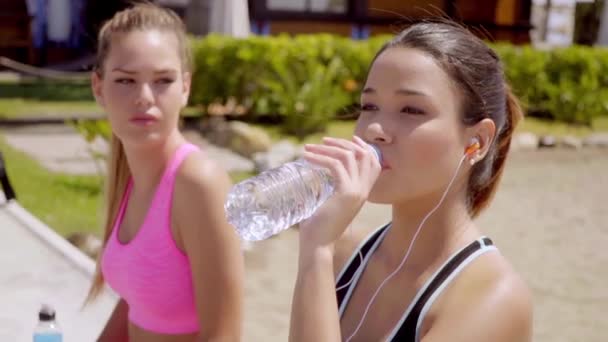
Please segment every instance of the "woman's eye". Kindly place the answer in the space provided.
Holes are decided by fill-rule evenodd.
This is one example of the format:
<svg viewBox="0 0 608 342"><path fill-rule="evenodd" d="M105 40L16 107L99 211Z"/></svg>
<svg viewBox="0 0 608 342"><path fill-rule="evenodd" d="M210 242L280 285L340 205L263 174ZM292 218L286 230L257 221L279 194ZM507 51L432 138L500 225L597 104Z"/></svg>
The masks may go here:
<svg viewBox="0 0 608 342"><path fill-rule="evenodd" d="M160 79L156 82L163 84L170 84L174 82L175 81L171 78L164 78Z"/></svg>
<svg viewBox="0 0 608 342"><path fill-rule="evenodd" d="M377 110L377 107L375 105L371 104L362 104L360 108L361 111L373 111Z"/></svg>
<svg viewBox="0 0 608 342"><path fill-rule="evenodd" d="M401 112L404 113L418 115L422 115L426 113L422 110L418 108L409 106L407 106L403 108Z"/></svg>
<svg viewBox="0 0 608 342"><path fill-rule="evenodd" d="M124 78L118 78L120 79L116 79L115 82L119 84L130 84L134 82L132 79Z"/></svg>

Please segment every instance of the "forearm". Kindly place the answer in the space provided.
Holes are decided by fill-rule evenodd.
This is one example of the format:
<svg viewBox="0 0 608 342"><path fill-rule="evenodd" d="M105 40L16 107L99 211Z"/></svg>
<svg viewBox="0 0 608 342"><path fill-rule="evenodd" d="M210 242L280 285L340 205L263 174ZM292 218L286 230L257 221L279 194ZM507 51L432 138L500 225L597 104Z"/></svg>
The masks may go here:
<svg viewBox="0 0 608 342"><path fill-rule="evenodd" d="M333 270L333 251L328 247L308 248L301 246L300 251L298 273L293 298L289 340L293 342L302 341L340 341L340 328L339 317L335 293Z"/></svg>
<svg viewBox="0 0 608 342"><path fill-rule="evenodd" d="M110 318L106 324L97 341L100 342L117 342L128 341L128 306L126 302L122 299L120 299L113 311Z"/></svg>

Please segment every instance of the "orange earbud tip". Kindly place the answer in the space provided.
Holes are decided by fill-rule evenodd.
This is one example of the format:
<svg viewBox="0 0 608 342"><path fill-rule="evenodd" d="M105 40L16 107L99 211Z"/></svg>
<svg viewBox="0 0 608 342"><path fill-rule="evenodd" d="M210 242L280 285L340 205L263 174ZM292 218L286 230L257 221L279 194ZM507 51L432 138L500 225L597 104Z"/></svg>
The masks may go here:
<svg viewBox="0 0 608 342"><path fill-rule="evenodd" d="M466 149L465 153L468 155L469 155L475 152L480 149L480 144L479 142L475 142L475 143L471 145Z"/></svg>

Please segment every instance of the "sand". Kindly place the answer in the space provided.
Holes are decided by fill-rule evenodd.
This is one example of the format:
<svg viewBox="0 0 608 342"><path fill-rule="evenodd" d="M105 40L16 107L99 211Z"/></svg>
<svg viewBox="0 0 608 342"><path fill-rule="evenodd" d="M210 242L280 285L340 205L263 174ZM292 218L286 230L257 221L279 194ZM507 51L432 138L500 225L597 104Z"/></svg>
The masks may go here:
<svg viewBox="0 0 608 342"><path fill-rule="evenodd" d="M608 150L542 150L530 152L519 151L512 154L501 188L493 204L479 220L479 224L522 275L533 291L535 316L534 321L534 341L545 342L579 341L592 342L608 341L608 271L604 270L608 267ZM247 252L245 341L287 341L291 297L296 273L297 243L297 231L289 230L274 238L254 245L252 250ZM357 219L354 228L381 224L387 220L389 209L383 206L367 205Z"/></svg>

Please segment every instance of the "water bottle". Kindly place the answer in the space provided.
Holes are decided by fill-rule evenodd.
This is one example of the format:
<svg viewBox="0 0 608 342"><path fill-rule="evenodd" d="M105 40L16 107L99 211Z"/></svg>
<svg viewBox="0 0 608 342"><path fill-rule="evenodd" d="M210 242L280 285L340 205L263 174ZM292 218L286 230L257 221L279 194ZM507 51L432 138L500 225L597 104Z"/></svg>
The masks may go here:
<svg viewBox="0 0 608 342"><path fill-rule="evenodd" d="M33 342L62 342L62 332L58 324L55 319L55 311L51 307L47 305L43 305L39 312L39 320L37 325L35 328L33 336Z"/></svg>
<svg viewBox="0 0 608 342"><path fill-rule="evenodd" d="M228 222L234 226L239 236L246 241L256 241L265 239L282 231L308 218L333 194L334 186L330 172L323 168L313 165L302 158L263 172L256 176L243 181L233 186L228 195L225 207ZM380 151L371 144L376 156L380 160Z"/></svg>

